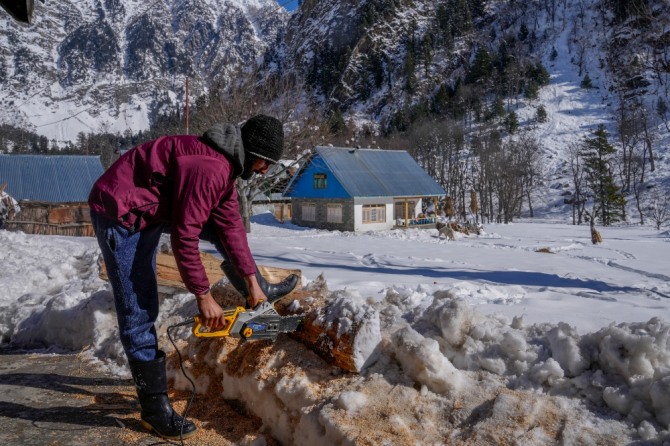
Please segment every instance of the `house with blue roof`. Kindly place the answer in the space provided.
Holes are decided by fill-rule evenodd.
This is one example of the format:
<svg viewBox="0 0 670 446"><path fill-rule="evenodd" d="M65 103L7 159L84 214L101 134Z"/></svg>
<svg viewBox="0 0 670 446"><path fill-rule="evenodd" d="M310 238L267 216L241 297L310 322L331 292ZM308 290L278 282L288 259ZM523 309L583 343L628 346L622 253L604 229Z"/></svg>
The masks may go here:
<svg viewBox="0 0 670 446"><path fill-rule="evenodd" d="M104 172L99 156L41 155L12 155L0 154L0 185L6 184L4 191L18 202L20 211L7 221L6 228L12 230L20 230L28 233L70 235L92 235L89 210L87 202L89 193L94 183Z"/></svg>
<svg viewBox="0 0 670 446"><path fill-rule="evenodd" d="M291 199L291 221L296 225L326 229L360 232L435 223L434 218L419 218L424 200L432 199L435 205L438 198L446 195L444 189L418 165L407 151L328 147L319 146L293 177L284 191L284 196Z"/></svg>

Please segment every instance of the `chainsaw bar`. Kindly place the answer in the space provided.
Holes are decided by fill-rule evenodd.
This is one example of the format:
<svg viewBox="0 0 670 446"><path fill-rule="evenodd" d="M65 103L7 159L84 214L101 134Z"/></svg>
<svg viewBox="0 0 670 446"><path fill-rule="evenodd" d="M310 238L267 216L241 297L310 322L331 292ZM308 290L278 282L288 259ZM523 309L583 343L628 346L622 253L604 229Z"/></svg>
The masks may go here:
<svg viewBox="0 0 670 446"><path fill-rule="evenodd" d="M285 316L281 318L279 326L279 332L283 333L292 332L296 331L304 321L304 315L297 315L293 316Z"/></svg>

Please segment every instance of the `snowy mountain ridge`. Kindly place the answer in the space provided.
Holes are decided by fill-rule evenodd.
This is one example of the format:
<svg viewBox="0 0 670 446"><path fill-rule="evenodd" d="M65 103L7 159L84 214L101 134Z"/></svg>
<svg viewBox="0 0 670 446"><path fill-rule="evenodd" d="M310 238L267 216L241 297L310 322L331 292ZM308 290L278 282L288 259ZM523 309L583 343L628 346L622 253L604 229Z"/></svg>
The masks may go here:
<svg viewBox="0 0 670 446"><path fill-rule="evenodd" d="M189 77L191 97L199 95L213 82L227 82L232 73L261 56L268 41L272 41L288 15L272 0L191 0L142 2L137 0L90 0L37 3L33 25L29 27L16 23L7 15L0 15L0 82L2 86L0 122L31 130L47 137L54 144L74 140L79 132L101 132L122 133L148 129L152 111L164 104L184 103L185 81Z"/></svg>
<svg viewBox="0 0 670 446"><path fill-rule="evenodd" d="M75 140L80 132L124 134L147 129L159 110L183 109L187 77L192 101L216 83L230 84L232 73L259 63L261 78L304 79L294 84L306 103L319 104L328 113L341 113L346 122L378 132L393 130L402 131L418 119L456 119L467 135L477 131L496 99L501 100L504 112L518 115L520 130L541 142L547 187L538 192L539 207L547 214L559 203L568 179L568 148L588 137L599 124L605 124L614 145L646 156L654 167L645 180L667 182L668 162L670 82L670 14L662 0L554 0L550 1L448 0L439 1L369 0L351 3L332 0L305 0L291 16L272 0L215 2L211 0L161 1L145 4L138 1L91 0L83 2L38 2L34 26L23 27L0 15L0 105L0 123L26 128L49 138L51 145ZM549 82L532 95L525 70L541 65L547 69ZM494 78L478 74L481 53L491 57L484 71L503 73ZM536 119L540 108L546 113L546 121ZM459 107L459 118L453 118L453 107Z"/></svg>

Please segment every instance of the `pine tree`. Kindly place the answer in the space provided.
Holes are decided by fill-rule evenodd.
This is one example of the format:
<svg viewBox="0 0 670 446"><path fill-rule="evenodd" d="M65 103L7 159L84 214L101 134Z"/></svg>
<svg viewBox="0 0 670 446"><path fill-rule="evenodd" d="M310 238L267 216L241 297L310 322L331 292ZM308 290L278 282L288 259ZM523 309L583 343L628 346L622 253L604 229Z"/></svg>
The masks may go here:
<svg viewBox="0 0 670 446"><path fill-rule="evenodd" d="M413 51L407 51L404 64L405 84L405 89L408 93L412 94L415 90L417 84L417 80L415 70L415 59Z"/></svg>
<svg viewBox="0 0 670 446"><path fill-rule="evenodd" d="M535 100L538 98L539 94L539 89L540 89L538 85L535 81L531 81L526 87L524 90L524 97L529 100Z"/></svg>
<svg viewBox="0 0 670 446"><path fill-rule="evenodd" d="M513 111L512 111L506 116L505 121L505 127L507 131L511 134L513 134L517 132L519 126L519 122L517 114Z"/></svg>
<svg viewBox="0 0 670 446"><path fill-rule="evenodd" d="M550 75L548 71L541 62L538 62L536 66L532 68L530 74L533 79L540 85L538 86L544 86L549 85L550 81Z"/></svg>
<svg viewBox="0 0 670 446"><path fill-rule="evenodd" d="M519 34L518 36L520 41L525 41L529 34L529 30L525 23L522 23L520 29Z"/></svg>
<svg viewBox="0 0 670 446"><path fill-rule="evenodd" d="M435 113L442 114L446 114L450 97L449 91L448 87L442 84L438 89L433 99L433 106L432 108Z"/></svg>
<svg viewBox="0 0 670 446"><path fill-rule="evenodd" d="M493 70L493 62L490 54L485 47L479 47L468 75L468 83L474 83L479 81L488 79Z"/></svg>
<svg viewBox="0 0 670 446"><path fill-rule="evenodd" d="M601 218L602 224L606 226L624 218L624 212L625 200L620 187L616 184L610 163L611 156L617 151L608 141L608 133L601 123L592 138L585 137L581 149L581 155L584 161L584 169L589 187L593 197L594 207L593 216Z"/></svg>
<svg viewBox="0 0 670 446"><path fill-rule="evenodd" d="M346 124L342 115L339 110L334 110L329 118L328 123L331 134L342 134L346 129Z"/></svg>
<svg viewBox="0 0 670 446"><path fill-rule="evenodd" d="M536 121L539 123L543 123L547 121L548 117L546 109L543 105L539 105L536 111Z"/></svg>
<svg viewBox="0 0 670 446"><path fill-rule="evenodd" d="M591 78L589 77L588 73L586 73L580 84L581 88L589 89L593 87Z"/></svg>

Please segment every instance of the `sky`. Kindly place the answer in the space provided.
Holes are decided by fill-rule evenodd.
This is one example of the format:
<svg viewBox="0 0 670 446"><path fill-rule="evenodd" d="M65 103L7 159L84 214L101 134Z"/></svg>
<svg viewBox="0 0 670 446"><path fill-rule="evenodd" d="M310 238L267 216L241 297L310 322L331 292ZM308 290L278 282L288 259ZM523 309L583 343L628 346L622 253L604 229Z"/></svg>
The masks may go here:
<svg viewBox="0 0 670 446"><path fill-rule="evenodd" d="M301 270L302 286L308 287L326 281L326 300L332 304L331 316L352 322L341 326L356 326L356 315L370 315L358 336L357 349L369 365L359 374L341 374L300 343L283 336L245 373L232 373L225 367L227 356L239 354L237 344L195 342L187 328L177 335L180 348L198 370L198 393L223 392L223 398L243 401L262 420L264 432L285 444L312 445L317 437L333 446L364 438L375 444L400 444L411 434L420 445L438 444L446 438L477 445L512 438L529 445L547 445L559 437L567 444L628 444L632 441L670 442L670 230L632 225L600 228L605 242L592 246L588 226L571 226L567 218L485 225L481 236L458 234L455 242L438 238L437 229L390 230L360 234L308 229L276 221L270 212L254 216L249 241L258 265ZM0 230L0 333L3 343L47 352L80 351L114 375L129 376L118 337L109 284L99 278L98 249L94 239L29 235ZM157 326L162 349L173 351L165 336L166 326L185 320L198 312L190 293L166 289ZM189 385L176 369L170 369L176 387L188 391ZM213 246L203 243L201 250L215 254ZM210 385L222 381L224 391Z"/></svg>

